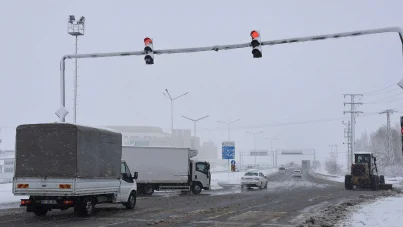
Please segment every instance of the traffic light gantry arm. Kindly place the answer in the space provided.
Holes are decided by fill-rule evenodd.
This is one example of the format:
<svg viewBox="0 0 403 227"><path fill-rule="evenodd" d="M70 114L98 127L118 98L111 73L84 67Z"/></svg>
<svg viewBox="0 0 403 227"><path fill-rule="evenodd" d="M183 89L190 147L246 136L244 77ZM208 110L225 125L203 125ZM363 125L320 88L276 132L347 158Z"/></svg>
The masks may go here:
<svg viewBox="0 0 403 227"><path fill-rule="evenodd" d="M336 38L340 38L354 36L358 36L374 34L387 33L398 33L402 44L402 51L403 49L403 30L398 27L389 27L387 28L374 29L355 31L351 32L337 33L322 35L302 37L283 39L267 41L262 41L260 46L271 45L275 45L302 42L315 41ZM144 50L142 51L114 52L110 53L103 53L81 54L73 54L65 55L61 58L60 65L60 94L61 108L65 108L65 60L68 59L94 58L107 57L137 56L143 56L146 54ZM230 50L234 49L247 48L251 47L251 43L247 43L227 45L219 45L204 47L186 48L176 49L154 50L152 54L170 54L185 53L202 52L209 51ZM59 116L60 122L65 122L65 116Z"/></svg>

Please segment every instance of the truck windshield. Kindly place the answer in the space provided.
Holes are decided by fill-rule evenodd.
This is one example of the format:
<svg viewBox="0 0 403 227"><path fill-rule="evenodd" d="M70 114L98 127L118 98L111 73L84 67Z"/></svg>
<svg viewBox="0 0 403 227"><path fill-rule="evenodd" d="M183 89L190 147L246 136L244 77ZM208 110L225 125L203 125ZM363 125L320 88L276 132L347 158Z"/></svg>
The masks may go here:
<svg viewBox="0 0 403 227"><path fill-rule="evenodd" d="M196 171L203 172L203 173L207 173L209 171L209 167L207 163L202 163L203 162L199 163L196 163Z"/></svg>

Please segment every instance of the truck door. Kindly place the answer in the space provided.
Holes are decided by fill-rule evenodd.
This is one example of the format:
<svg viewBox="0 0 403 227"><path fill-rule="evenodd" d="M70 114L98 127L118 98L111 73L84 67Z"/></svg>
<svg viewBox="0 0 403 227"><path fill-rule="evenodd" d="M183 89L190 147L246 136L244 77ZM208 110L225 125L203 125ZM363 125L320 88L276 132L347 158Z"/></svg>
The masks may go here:
<svg viewBox="0 0 403 227"><path fill-rule="evenodd" d="M198 181L201 182L203 187L209 187L210 185L211 180L210 167L209 163L205 162L196 162L195 165L194 181Z"/></svg>
<svg viewBox="0 0 403 227"><path fill-rule="evenodd" d="M120 201L127 201L128 198L132 188L133 188L133 185L134 181L129 169L126 164L125 162L121 162L121 171L120 190Z"/></svg>

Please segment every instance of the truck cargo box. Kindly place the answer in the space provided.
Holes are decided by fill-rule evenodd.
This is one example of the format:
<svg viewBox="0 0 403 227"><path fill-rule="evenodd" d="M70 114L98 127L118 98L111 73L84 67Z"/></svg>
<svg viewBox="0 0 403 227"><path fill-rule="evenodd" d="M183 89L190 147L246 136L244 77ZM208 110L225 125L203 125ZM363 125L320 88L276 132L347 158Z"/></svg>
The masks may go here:
<svg viewBox="0 0 403 227"><path fill-rule="evenodd" d="M107 130L65 123L50 123L48 124L31 124L18 126L16 132L15 176L18 178L30 177L49 178L87 178L116 179L120 177L121 158L122 150L122 134Z"/></svg>
<svg viewBox="0 0 403 227"><path fill-rule="evenodd" d="M197 150L193 150L188 148L153 147L152 147L123 146L122 151L122 157L126 162L131 170L139 173L137 183L187 183L189 180L188 176L189 174L189 160L197 155Z"/></svg>

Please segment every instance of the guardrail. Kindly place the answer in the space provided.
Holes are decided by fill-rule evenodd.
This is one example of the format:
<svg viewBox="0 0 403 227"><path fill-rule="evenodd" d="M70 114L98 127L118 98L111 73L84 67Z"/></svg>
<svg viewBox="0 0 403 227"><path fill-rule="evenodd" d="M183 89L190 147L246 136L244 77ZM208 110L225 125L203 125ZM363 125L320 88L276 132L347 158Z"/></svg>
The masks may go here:
<svg viewBox="0 0 403 227"><path fill-rule="evenodd" d="M313 169L310 169L309 172L313 173L313 174L321 176L326 177L336 178L340 176L337 175L323 174L315 172Z"/></svg>

